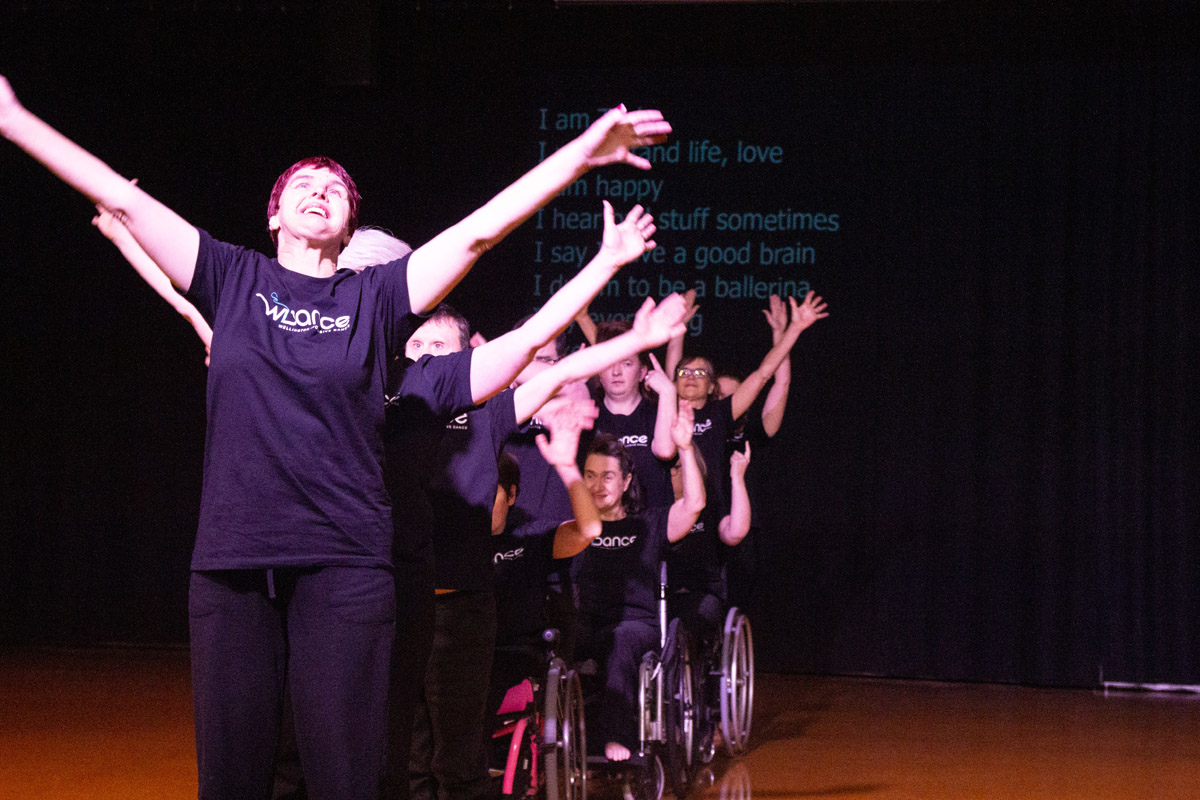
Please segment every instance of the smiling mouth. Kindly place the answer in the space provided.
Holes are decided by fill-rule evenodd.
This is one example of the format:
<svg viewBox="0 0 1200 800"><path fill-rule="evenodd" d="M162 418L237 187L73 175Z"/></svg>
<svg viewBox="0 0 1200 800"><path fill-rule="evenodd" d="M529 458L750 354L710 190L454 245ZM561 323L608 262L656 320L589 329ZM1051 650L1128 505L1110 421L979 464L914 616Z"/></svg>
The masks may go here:
<svg viewBox="0 0 1200 800"><path fill-rule="evenodd" d="M328 219L329 214L328 214L327 210L320 206L314 205L310 205L301 210L301 215L314 214L319 215L324 218Z"/></svg>

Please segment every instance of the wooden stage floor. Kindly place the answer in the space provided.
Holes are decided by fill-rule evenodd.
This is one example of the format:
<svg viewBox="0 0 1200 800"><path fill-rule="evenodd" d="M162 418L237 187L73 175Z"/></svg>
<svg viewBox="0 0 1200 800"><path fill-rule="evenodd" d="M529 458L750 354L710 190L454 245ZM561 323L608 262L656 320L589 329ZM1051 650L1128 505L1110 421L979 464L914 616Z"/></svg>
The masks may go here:
<svg viewBox="0 0 1200 800"><path fill-rule="evenodd" d="M693 796L727 800L807 798L868 798L872 800L929 800L945 798L993 798L1000 800L1154 800L1200 798L1200 699L1191 696L1101 693L1002 686L802 676L759 675L752 750L739 761L716 760L710 787ZM0 649L0 796L1 800L191 798L196 792L187 650L106 648L93 650Z"/></svg>

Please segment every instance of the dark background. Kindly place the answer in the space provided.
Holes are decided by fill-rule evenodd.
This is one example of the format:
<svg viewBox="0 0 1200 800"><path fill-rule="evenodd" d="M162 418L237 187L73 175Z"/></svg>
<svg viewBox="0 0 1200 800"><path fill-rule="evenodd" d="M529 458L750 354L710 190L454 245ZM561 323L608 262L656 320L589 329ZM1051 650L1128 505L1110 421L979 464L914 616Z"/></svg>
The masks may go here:
<svg viewBox="0 0 1200 800"><path fill-rule="evenodd" d="M1080 12L1028 3L911 2L559 7L541 3L353 3L177 2L15 3L0 14L0 67L26 106L221 239L269 250L264 207L273 178L297 158L323 152L348 167L365 195L363 218L418 244L463 216L537 161L540 141L566 141L537 131L538 108L587 112L612 103L663 108L680 138L781 144L786 164L760 170L655 168L666 184L660 208L839 213L839 232L811 238L817 261L801 268L736 270L805 280L830 301L832 316L800 337L787 422L776 443L753 463L769 492L756 545L755 640L764 666L793 671L1086 686L1108 681L1200 684L1196 281L1198 101L1196 31L1185 4L1100 3ZM0 643L185 642L185 580L197 513L204 424L204 352L192 332L88 225L90 206L11 145L0 147L3 302ZM451 299L490 336L533 309L534 241L595 243L590 234L550 235L527 226L483 259ZM758 301L704 299L702 333L687 344L731 367L753 368L769 344ZM629 267L630 274L692 281L713 275L692 265ZM665 248L748 239L662 232ZM602 298L596 311L633 310L631 298ZM595 197L558 199L563 210L599 208ZM620 166L606 176L644 177Z"/></svg>

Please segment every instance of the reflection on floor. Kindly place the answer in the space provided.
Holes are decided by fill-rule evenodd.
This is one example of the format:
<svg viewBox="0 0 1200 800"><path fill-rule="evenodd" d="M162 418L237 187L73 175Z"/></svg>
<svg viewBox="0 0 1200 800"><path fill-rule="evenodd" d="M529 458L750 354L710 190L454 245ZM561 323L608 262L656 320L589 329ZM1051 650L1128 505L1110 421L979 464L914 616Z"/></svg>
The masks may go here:
<svg viewBox="0 0 1200 800"><path fill-rule="evenodd" d="M698 788L693 797L732 800L807 798L868 798L872 800L937 800L943 798L996 798L1002 800L1159 800L1200 798L1200 700L1189 696L1114 694L1001 686L842 678L759 675L751 751L739 761L715 760L711 785ZM94 650L0 650L0 800L192 798L196 792L187 650L106 648Z"/></svg>

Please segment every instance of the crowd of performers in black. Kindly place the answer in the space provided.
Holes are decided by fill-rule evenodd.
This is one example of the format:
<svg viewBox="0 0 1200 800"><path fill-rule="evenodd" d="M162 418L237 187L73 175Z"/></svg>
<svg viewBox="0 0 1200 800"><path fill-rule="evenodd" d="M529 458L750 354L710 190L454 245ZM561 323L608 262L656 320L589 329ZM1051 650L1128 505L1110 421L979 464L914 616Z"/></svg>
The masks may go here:
<svg viewBox="0 0 1200 800"><path fill-rule="evenodd" d="M454 226L415 250L379 229L358 227L360 194L342 166L322 156L297 162L279 177L270 196L267 219L277 258L216 241L26 110L0 76L0 132L97 205L94 222L148 282L189 321L205 344L209 371L204 485L189 597L199 788L201 798L478 798L488 795L486 717L506 688L528 674L548 624L560 627L575 658L594 658L603 672L588 738L612 761L627 759L636 743L636 668L640 654L657 646L657 565L669 562L671 612L698 630L717 626L729 597L722 564L753 527L747 473L753 456L782 424L790 383L790 352L801 331L828 314L820 297L772 298L765 314L772 342L759 366L742 380L717 374L710 359L682 352L687 319L697 310L692 295L646 301L629 322L593 324L586 307L621 268L655 246L653 217L636 205L620 219L605 201L603 242L596 256L534 314L494 341L472 340L469 323L442 301L479 257L587 170L615 163L648 170L637 149L664 141L671 128L658 111L610 110L583 133ZM575 320L588 344L568 354L564 332ZM663 365L649 350L667 344Z"/></svg>

